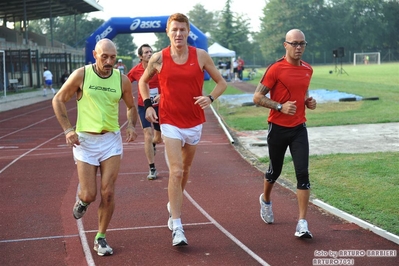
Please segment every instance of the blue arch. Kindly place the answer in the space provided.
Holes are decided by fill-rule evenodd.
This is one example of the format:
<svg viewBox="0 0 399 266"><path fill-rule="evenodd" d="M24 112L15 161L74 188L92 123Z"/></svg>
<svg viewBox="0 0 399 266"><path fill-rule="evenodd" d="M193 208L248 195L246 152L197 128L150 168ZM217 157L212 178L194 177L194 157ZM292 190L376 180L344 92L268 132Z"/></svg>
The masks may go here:
<svg viewBox="0 0 399 266"><path fill-rule="evenodd" d="M86 64L90 62L95 62L92 53L98 41L104 38L113 39L117 34L136 33L142 33L165 32L167 23L169 16L160 16L156 17L117 17L111 18L106 22L105 22L87 38L86 43L85 55ZM194 25L190 24L190 32L188 42L191 45L208 51L208 46L207 37L197 28Z"/></svg>

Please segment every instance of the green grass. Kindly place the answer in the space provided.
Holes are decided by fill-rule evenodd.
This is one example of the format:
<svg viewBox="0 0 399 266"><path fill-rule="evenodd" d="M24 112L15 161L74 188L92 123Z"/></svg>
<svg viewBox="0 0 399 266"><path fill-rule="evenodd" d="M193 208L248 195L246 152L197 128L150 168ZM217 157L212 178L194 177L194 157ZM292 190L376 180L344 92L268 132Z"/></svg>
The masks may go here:
<svg viewBox="0 0 399 266"><path fill-rule="evenodd" d="M310 156L310 172L312 187L312 196L320 199L331 205L393 233L399 236L399 169L398 164L399 152L386 152L384 153L342 154ZM399 63L361 66L343 65L343 68L347 73L337 75L334 71L335 66L314 66L314 72L309 90L318 89L336 90L365 97L380 97L377 101L338 102L330 103L319 103L316 110L307 111L308 127L395 122L399 122ZM267 123L268 109L253 106L247 107L222 105L216 100L213 105L227 125L234 131L253 130L267 130ZM296 184L292 160L287 156L281 178L292 184ZM204 90L208 93L213 89L214 85L213 81L206 81ZM265 69L263 69L250 83L257 85ZM232 94L243 93L236 89L229 87L225 94ZM269 158L258 158L261 163L267 166ZM333 74L328 73L332 70Z"/></svg>

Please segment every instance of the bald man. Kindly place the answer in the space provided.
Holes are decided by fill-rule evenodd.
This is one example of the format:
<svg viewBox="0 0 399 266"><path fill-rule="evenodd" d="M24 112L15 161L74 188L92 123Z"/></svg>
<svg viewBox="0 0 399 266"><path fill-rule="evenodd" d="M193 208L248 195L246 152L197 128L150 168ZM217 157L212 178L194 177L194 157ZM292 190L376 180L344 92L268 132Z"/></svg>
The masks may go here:
<svg viewBox="0 0 399 266"><path fill-rule="evenodd" d="M136 140L135 126L138 117L129 79L118 70L113 68L117 54L115 43L108 39L102 39L96 45L93 55L96 60L94 64L90 64L75 70L63 85L52 101L54 112L64 132L67 145L72 148L79 180L79 186L78 199L73 208L73 214L76 220L83 216L91 202L95 201L97 193L96 174L100 169L101 179L101 200L98 210L98 232L94 241L94 250L101 256L113 254L113 249L108 245L105 235L114 210L114 189L119 170L123 148L119 122L119 103L121 98L127 107L126 143ZM74 95L76 96L78 117L75 129L68 118L66 104Z"/></svg>
<svg viewBox="0 0 399 266"><path fill-rule="evenodd" d="M293 29L287 32L283 45L286 51L285 56L269 66L258 85L254 94L253 100L256 105L271 109L268 118L268 124L269 128L267 137L270 163L269 167L265 175L263 192L259 198L261 208L260 215L264 222L270 224L274 222L274 215L272 209L271 192L275 182L281 174L284 159L287 148L289 147L294 164L297 182L297 197L299 210L298 221L294 236L301 238L312 238L306 219L310 193L310 186L308 166L309 156L309 145L306 125L305 108L313 110L316 108L316 101L309 94L308 89L313 71L312 67L307 63L301 60L307 44L304 33L298 29ZM270 97L265 96L270 92Z"/></svg>

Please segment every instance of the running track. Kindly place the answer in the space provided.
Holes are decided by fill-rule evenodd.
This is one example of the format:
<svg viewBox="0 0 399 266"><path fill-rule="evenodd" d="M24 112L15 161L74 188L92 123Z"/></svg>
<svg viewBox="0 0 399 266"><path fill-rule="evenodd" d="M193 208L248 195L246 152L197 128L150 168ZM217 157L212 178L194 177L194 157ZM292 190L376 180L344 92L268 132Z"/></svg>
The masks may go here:
<svg viewBox="0 0 399 266"><path fill-rule="evenodd" d="M116 207L107 235L108 242L114 249L114 256L99 257L92 249L97 226L97 208L99 200L92 204L82 220L76 221L72 215L72 207L75 201L78 185L77 175L70 148L65 145L65 139L48 100L22 108L0 113L0 194L1 204L0 227L0 265L314 265L314 259L331 257L324 252L351 250L362 252L381 250L395 252L395 257L369 257L361 252L359 256L343 256L356 265L399 265L398 245L352 224L347 223L322 211L312 204L308 214L309 227L315 238L311 240L299 240L294 237L297 215L297 206L295 194L280 185L276 185L273 198L276 223L268 226L260 219L258 198L263 186L263 174L244 159L229 142L210 109L206 109L207 121L204 126L202 140L199 144L190 179L186 188L182 219L189 245L185 247L171 247L171 234L166 225L168 215L166 210L168 173L164 158L163 145L157 145L156 163L160 178L153 181L147 181L148 168L143 149L143 135L139 129L139 138L133 143L124 144L124 155L116 189ZM75 103L71 101L68 105L68 114L73 122L76 115ZM121 103L121 126L125 121L125 107Z"/></svg>

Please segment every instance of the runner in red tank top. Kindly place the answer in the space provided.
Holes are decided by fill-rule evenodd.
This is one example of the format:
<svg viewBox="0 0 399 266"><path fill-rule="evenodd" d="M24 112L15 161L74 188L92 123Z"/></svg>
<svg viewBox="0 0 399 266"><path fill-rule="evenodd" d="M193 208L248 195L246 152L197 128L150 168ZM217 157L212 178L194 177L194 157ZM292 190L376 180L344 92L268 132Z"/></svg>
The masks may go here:
<svg viewBox="0 0 399 266"><path fill-rule="evenodd" d="M157 171L155 166L155 162L156 144L162 143L161 131L159 123L151 123L145 119L145 112L143 100L139 90L138 93L138 111L142 128L143 128L144 138L144 149L147 159L149 166L149 173L147 176L147 180L153 180L157 178ZM131 82L139 81L144 71L148 64L149 60L153 54L153 51L150 45L146 44L142 44L138 49L138 55L140 59L139 63L131 69L127 75ZM159 83L158 76L154 75L149 83L150 89L150 98L153 104L155 111L158 112L158 103L159 97L161 92ZM152 131L152 124L154 129Z"/></svg>
<svg viewBox="0 0 399 266"><path fill-rule="evenodd" d="M162 135L164 141L169 169L168 193L169 199L167 206L169 213L168 227L172 232L172 246L188 245L180 218L183 198L183 192L188 179L191 165L195 154L196 148L201 136L202 125L205 121L204 108L206 108L225 91L227 84L214 65L213 61L207 52L201 49L189 47L187 41L190 30L190 23L185 15L178 13L169 16L166 32L170 40L170 46L152 56L144 73L139 83L139 87L146 110L146 119L152 122L159 120L149 98L149 82L152 76L158 73L162 94L160 100L159 119ZM216 84L214 90L207 96L202 95L204 75L205 69Z"/></svg>

